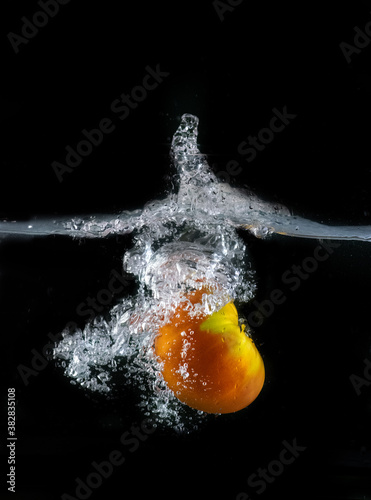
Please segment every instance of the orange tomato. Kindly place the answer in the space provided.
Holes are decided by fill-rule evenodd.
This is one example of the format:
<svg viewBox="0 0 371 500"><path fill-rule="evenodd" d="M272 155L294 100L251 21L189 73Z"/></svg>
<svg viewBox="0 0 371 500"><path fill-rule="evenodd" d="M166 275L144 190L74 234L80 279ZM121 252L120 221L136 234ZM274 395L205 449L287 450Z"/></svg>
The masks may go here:
<svg viewBox="0 0 371 500"><path fill-rule="evenodd" d="M204 290L200 290L187 295L192 307L180 305L168 323L161 327L155 341L155 351L163 365L162 373L166 383L180 401L195 409L210 413L231 413L245 408L259 395L264 383L265 373L263 361L252 339L245 334L245 325L238 326L238 313L232 301L210 316L196 314L195 305L201 302L202 294L210 292Z"/></svg>

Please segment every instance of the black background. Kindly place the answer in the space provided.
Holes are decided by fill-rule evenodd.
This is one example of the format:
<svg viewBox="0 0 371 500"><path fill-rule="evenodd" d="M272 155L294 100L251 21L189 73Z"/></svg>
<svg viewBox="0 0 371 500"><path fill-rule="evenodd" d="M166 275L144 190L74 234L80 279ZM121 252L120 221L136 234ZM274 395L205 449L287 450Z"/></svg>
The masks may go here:
<svg viewBox="0 0 371 500"><path fill-rule="evenodd" d="M30 19L40 9L36 2L4 2L2 20L2 83L1 104L2 136L0 217L12 220L35 216L106 212L141 207L149 200L164 197L171 185L168 152L172 136L183 113L193 113L200 117L199 144L216 171L224 171L229 160L237 160L244 170L230 181L237 186L248 185L263 197L284 202L295 213L329 223L370 224L371 200L369 151L370 119L370 43L347 63L339 43L353 43L354 25L362 29L371 19L371 3L364 1L338 3L252 3L244 0L220 19L212 1L192 2L114 3L70 2L15 54L7 37L9 32L20 34L23 15ZM283 287L288 299L254 332L267 368L267 383L254 405L236 414L213 418L189 435L178 436L172 429L159 429L132 454L119 443L120 435L142 420L135 391L124 387L121 399L112 401L89 395L69 383L51 363L25 386L16 371L20 363L30 366L33 349L42 350L50 332L57 334L67 322L76 320L75 306L107 285L112 268L120 271L122 255L132 241L128 236L81 242L58 237L2 240L0 248L2 365L7 369L1 398L6 409L6 386L17 387L17 492L8 498L27 499L58 499L65 493L75 496L75 477L85 478L92 471L91 462L106 460L111 450L121 449L127 460L90 498L183 498L232 500L243 490L252 498L371 499L370 468L370 388L365 386L358 397L349 379L351 373L362 376L365 358L371 359L369 317L371 265L368 243L344 242L294 293ZM258 302L266 299L273 288L282 288L281 274L313 253L319 242L277 237L262 241L241 233L250 249L258 274ZM75 146L82 138L81 130L95 128L104 117L113 118L116 129L60 183L50 163L64 160L66 145ZM298 116L249 164L237 150L240 143L269 124L273 108L284 108ZM307 448L261 495L247 485L247 477L279 457L283 439ZM111 102L141 83L148 66L170 73L123 122L110 111ZM3 473L1 499L7 495Z"/></svg>

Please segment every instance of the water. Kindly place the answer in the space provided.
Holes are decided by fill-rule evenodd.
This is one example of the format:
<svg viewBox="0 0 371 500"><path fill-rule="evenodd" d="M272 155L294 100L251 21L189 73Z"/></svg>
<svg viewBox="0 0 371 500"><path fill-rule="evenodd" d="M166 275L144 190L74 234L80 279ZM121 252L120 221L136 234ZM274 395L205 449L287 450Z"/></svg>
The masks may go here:
<svg viewBox="0 0 371 500"><path fill-rule="evenodd" d="M212 288L213 294L204 294L201 302L193 313L203 312L210 315L231 300L246 302L252 299L255 290L254 275L244 243L235 230L220 214L218 206L220 195L216 189L216 179L210 171L205 158L197 151L197 118L187 114L173 138L172 155L178 174L178 194L171 193L165 201L148 203L139 219L132 218L130 230L134 231L133 246L123 255L123 266L125 271L134 275L138 283L138 290L136 296L125 298L111 310L109 320L98 318L85 326L83 330L64 330L63 339L54 349L54 357L72 382L92 391L119 395L120 390L115 381L115 372L121 371L125 373L126 382L133 385L139 392L139 403L145 414L179 429L195 425L203 412L187 409L185 418L184 405L178 401L163 381L160 364L154 354L154 340L160 327L168 322L170 317L181 302L187 301L185 296L188 291L201 288L205 282ZM71 225L80 231L106 231L101 225L84 226L75 221Z"/></svg>
<svg viewBox="0 0 371 500"><path fill-rule="evenodd" d="M70 330L66 328L62 333L64 339L55 347L54 354L56 362L73 383L85 389L119 397L122 378L118 384L117 372L122 375L126 383L134 387L139 395L139 402L144 414L179 429L196 424L201 413L185 408L166 387L161 374L161 366L154 353L154 340L158 331L185 298L187 291L201 288L206 281L214 293L204 296L199 308L203 313L211 314L233 299L237 304L251 301L255 291L254 274L246 247L237 233L237 229L245 229L263 239L273 233L310 238L321 238L371 240L370 226L350 227L329 226L291 215L287 208L261 200L247 190L240 190L218 181L197 146L198 120L194 115L184 114L172 140L171 155L175 170L174 189L165 199L150 201L143 209L117 214L97 215L69 220L55 219L0 223L1 234L62 234L78 238L85 237L103 238L110 234L133 234L133 244L123 257L123 268L137 279L138 289L136 295L123 300L110 310L109 318L98 317L81 329Z"/></svg>

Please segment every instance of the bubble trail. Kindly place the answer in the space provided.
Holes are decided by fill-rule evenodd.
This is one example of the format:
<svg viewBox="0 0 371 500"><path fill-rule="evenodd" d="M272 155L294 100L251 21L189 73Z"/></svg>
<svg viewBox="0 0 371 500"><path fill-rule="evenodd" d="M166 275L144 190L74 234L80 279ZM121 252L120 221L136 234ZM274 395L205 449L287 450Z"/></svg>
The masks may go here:
<svg viewBox="0 0 371 500"><path fill-rule="evenodd" d="M234 228L221 215L217 207L222 202L216 178L210 170L205 157L199 153L196 142L198 119L191 115L184 115L180 126L174 136L172 144L172 157L178 173L178 190L161 202L154 202L145 207L136 223L133 245L123 256L123 270L134 275L138 282L138 291L135 297L126 298L110 310L110 321L97 318L82 330L63 331L63 339L55 349L53 356L63 364L66 375L83 387L105 393L116 391L114 372L121 368L125 373L127 381L137 387L141 395L141 405L153 416L176 425L183 425L181 414L184 406L177 397L181 388L174 392L163 376L166 363L156 351L155 345L160 330L171 325L180 308L195 325L198 318L207 319L234 301L247 302L254 296L255 287L254 278L246 247ZM191 361L195 359L195 345L179 332L181 340L181 359ZM195 410L192 418L196 418L199 409L215 413L222 412L223 408L208 404L190 404ZM236 315L234 329L240 334L239 341L249 338L239 325ZM187 373L187 362L180 369L182 378L190 381L195 373ZM211 370L203 381L208 389L212 387ZM224 342L228 332L221 334L215 333L213 339ZM94 227L76 226L79 231L93 231ZM192 302L189 294L198 291L198 300ZM200 380L203 366L199 366ZM218 358L218 371L222 365ZM232 376L237 379L237 372Z"/></svg>

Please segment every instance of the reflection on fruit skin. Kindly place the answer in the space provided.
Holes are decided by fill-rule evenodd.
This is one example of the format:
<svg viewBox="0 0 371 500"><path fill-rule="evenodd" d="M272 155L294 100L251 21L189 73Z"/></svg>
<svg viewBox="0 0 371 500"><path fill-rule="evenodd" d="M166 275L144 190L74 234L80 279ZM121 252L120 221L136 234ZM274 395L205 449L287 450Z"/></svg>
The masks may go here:
<svg viewBox="0 0 371 500"><path fill-rule="evenodd" d="M238 313L232 301L227 304L218 311L209 316L196 313L196 306L201 302L204 289L188 294L188 305L181 304L167 324L161 327L155 341L155 351L163 365L162 373L167 384L179 400L196 409L211 413L230 413L243 409L256 399L263 387L265 375L264 363L252 339L245 334L245 325L238 326Z"/></svg>

